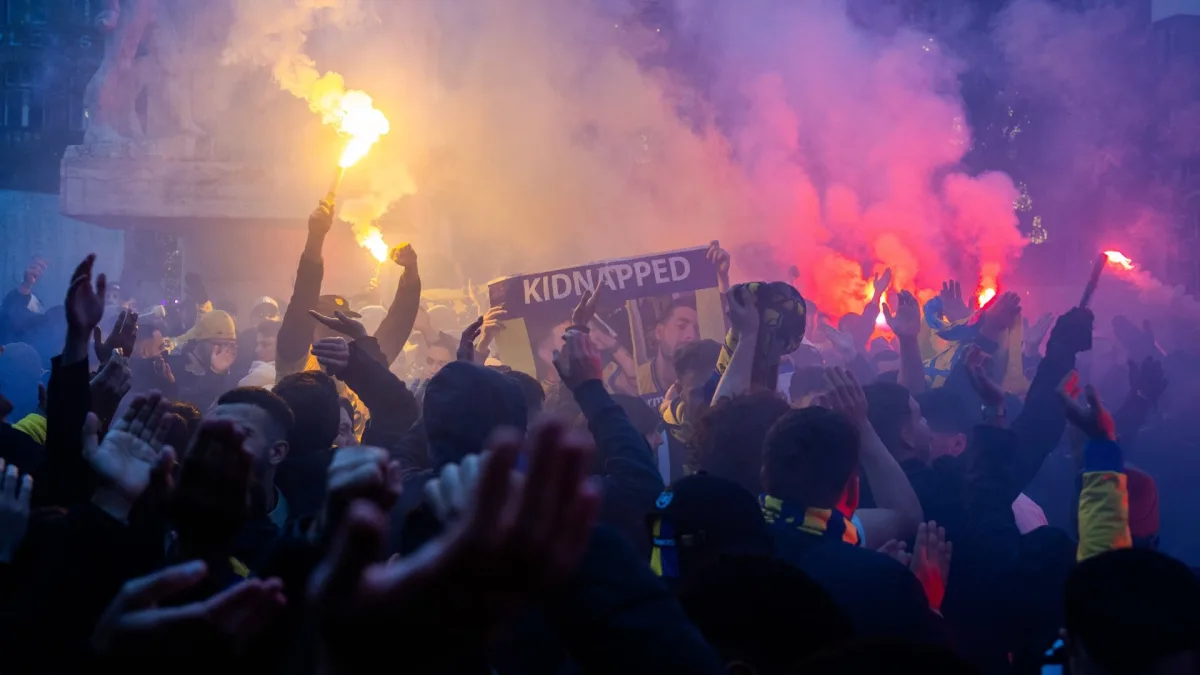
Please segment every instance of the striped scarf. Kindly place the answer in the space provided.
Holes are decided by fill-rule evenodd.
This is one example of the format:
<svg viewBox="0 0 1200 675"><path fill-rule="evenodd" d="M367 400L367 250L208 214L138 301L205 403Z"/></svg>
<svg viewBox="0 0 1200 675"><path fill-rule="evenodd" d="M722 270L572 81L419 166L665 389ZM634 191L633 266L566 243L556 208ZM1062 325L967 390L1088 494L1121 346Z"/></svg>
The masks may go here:
<svg viewBox="0 0 1200 675"><path fill-rule="evenodd" d="M858 546L860 539L858 531L854 524L840 512L834 509L807 508L802 510L789 507L780 499L764 494L759 496L759 502L766 522L773 528L795 529L807 534L822 537L836 538L854 546Z"/></svg>
<svg viewBox="0 0 1200 675"><path fill-rule="evenodd" d="M978 310L966 318L952 323L945 318L940 297L935 296L924 305L923 312L925 323L921 336L923 356L932 352L933 356L925 361L926 378L931 387L942 387L967 350L964 348L975 342L978 335L983 312ZM1005 392L1022 396L1028 389L1029 383L1023 372L1022 351L1023 330L1022 325L1018 322L1000 337L998 347L993 357L997 372L992 373Z"/></svg>

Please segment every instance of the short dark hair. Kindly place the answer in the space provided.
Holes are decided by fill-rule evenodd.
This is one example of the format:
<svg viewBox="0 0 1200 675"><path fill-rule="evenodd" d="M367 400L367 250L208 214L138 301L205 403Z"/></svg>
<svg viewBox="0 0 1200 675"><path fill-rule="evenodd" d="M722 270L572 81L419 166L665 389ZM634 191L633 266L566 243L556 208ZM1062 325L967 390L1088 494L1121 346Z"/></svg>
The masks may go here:
<svg viewBox="0 0 1200 675"><path fill-rule="evenodd" d="M622 408L637 431L644 435L654 433L658 428L661 418L653 408L640 397L620 394L614 394L613 398Z"/></svg>
<svg viewBox="0 0 1200 675"><path fill-rule="evenodd" d="M546 393L541 383L531 375L520 371L510 369L503 373L519 385L525 397L528 412L531 417L540 413L545 405Z"/></svg>
<svg viewBox="0 0 1200 675"><path fill-rule="evenodd" d="M897 383L889 382L874 382L863 387L868 405L868 416L873 428L885 445L893 454L899 449L903 448L902 432L911 419L912 412L910 406L911 394L907 388Z"/></svg>
<svg viewBox="0 0 1200 675"><path fill-rule="evenodd" d="M691 444L690 463L694 468L734 481L754 495L762 492L761 477L763 450L766 437L772 426L790 410L789 404L773 391L756 391L720 400L701 415L697 422Z"/></svg>
<svg viewBox="0 0 1200 675"><path fill-rule="evenodd" d="M167 437L164 439L164 443L176 449L180 453L185 451L199 426L202 416L200 410L193 404L183 401L174 401L170 406L164 418L170 425Z"/></svg>
<svg viewBox="0 0 1200 675"><path fill-rule="evenodd" d="M714 566L700 572L681 588L680 601L687 614L724 663L745 662L764 675L803 672L798 664L811 656L850 640L853 636L853 625L828 592L797 567L767 556L724 557Z"/></svg>
<svg viewBox="0 0 1200 675"><path fill-rule="evenodd" d="M1083 561L1069 574L1065 587L1065 625L1069 640L1082 646L1093 661L1106 672L1115 674L1149 671L1153 665L1173 655L1200 649L1200 579L1183 563L1159 552L1143 549L1123 549L1106 552Z"/></svg>
<svg viewBox="0 0 1200 675"><path fill-rule="evenodd" d="M974 426L969 408L962 396L944 387L934 388L915 396L931 430L940 433L955 434L960 433L970 436Z"/></svg>
<svg viewBox="0 0 1200 675"><path fill-rule="evenodd" d="M217 405L229 405L242 404L257 407L267 413L271 426L272 441L285 440L290 443L296 426L295 417L292 409L287 402L278 395L269 390L258 387L240 387L222 394L217 401Z"/></svg>
<svg viewBox="0 0 1200 675"><path fill-rule="evenodd" d="M714 340L708 339L704 339L687 343L678 348L676 352L673 365L678 376L686 373L696 373L707 374L714 371L722 349L722 345Z"/></svg>
<svg viewBox="0 0 1200 675"><path fill-rule="evenodd" d="M329 449L337 436L340 423L340 398L336 385L330 376L320 371L305 371L284 376L274 387L274 393L287 404L294 414L293 433L289 435L292 456L302 456L310 452L319 452Z"/></svg>
<svg viewBox="0 0 1200 675"><path fill-rule="evenodd" d="M694 297L679 297L671 300L658 317L655 324L662 324L669 320L672 315L677 309L684 308L690 309L696 312L697 308Z"/></svg>
<svg viewBox="0 0 1200 675"><path fill-rule="evenodd" d="M763 486L769 494L785 501L800 501L806 507L831 508L836 505L857 467L859 454L859 434L855 426L841 413L818 407L790 410L773 425L766 437L763 461Z"/></svg>

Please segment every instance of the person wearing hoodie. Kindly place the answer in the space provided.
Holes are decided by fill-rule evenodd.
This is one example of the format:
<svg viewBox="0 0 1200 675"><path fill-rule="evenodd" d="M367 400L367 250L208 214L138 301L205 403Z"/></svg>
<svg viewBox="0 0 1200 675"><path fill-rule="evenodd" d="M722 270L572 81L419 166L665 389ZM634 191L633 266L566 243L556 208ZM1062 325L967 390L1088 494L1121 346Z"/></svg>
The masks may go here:
<svg viewBox="0 0 1200 675"><path fill-rule="evenodd" d="M238 353L237 334L233 318L223 310L215 310L200 315L195 326L178 339L179 349L166 359L174 381L162 383L162 390L174 399L192 403L202 410L207 410L220 395L236 386L237 379L232 370Z"/></svg>

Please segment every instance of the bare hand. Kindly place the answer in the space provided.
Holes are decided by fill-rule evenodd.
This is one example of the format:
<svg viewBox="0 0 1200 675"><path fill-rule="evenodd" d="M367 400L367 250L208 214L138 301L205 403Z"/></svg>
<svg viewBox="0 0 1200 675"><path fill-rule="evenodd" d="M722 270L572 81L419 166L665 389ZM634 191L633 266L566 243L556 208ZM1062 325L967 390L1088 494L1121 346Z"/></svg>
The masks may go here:
<svg viewBox="0 0 1200 675"><path fill-rule="evenodd" d="M338 663L370 661L381 654L375 627L406 617L420 617L420 625L443 637L484 634L507 619L524 604L549 592L574 570L585 551L599 505L599 492L586 478L592 446L557 422L545 422L530 430L523 443L514 431L494 435L464 516L449 527L445 534L411 555L389 564L381 556L388 518L375 505L365 501L354 502L326 558L311 576L309 587L313 605L322 619L322 636L331 658ZM513 469L522 450L530 457L530 468L524 480L514 480Z"/></svg>
<svg viewBox="0 0 1200 675"><path fill-rule="evenodd" d="M480 477L481 455L472 454L463 458L461 464L450 463L443 467L438 477L427 481L423 489L425 500L433 509L439 520L444 523L450 523L468 511L469 503Z"/></svg>
<svg viewBox="0 0 1200 675"><path fill-rule="evenodd" d="M896 309L893 315L890 303L884 303L882 309L887 323L898 336L916 338L920 331L921 311L920 305L915 296L907 290L899 293Z"/></svg>
<svg viewBox="0 0 1200 675"><path fill-rule="evenodd" d="M851 371L838 367L825 369L825 377L830 390L822 396L823 406L841 413L849 420L857 425L869 424L868 419L868 403L864 392Z"/></svg>
<svg viewBox="0 0 1200 675"><path fill-rule="evenodd" d="M338 529L347 508L355 501L368 500L384 512L389 512L402 492L402 473L398 462L390 459L388 452L380 448L367 446L353 446L337 450L328 470L328 498L326 527L331 531Z"/></svg>
<svg viewBox="0 0 1200 675"><path fill-rule="evenodd" d="M350 356L349 343L342 337L322 338L314 344L311 351L327 374L338 377L344 374L349 364Z"/></svg>
<svg viewBox="0 0 1200 675"><path fill-rule="evenodd" d="M1046 336L1053 322L1053 313L1046 313L1039 317L1035 324L1030 325L1027 320L1023 318L1023 331L1024 353L1031 355L1036 355L1040 352L1040 347Z"/></svg>
<svg viewBox="0 0 1200 675"><path fill-rule="evenodd" d="M603 284L597 283L594 291L590 290L584 291L577 305L574 309L571 317L572 325L581 329L587 330L590 323L595 316L597 302L602 293Z"/></svg>
<svg viewBox="0 0 1200 675"><path fill-rule="evenodd" d="M417 254L411 244L406 243L392 248L389 252L389 257L391 261L403 268L414 268L418 262Z"/></svg>
<svg viewBox="0 0 1200 675"><path fill-rule="evenodd" d="M90 381L90 388L92 399L92 408L102 420L108 420L116 411L121 401L130 390L132 385L132 374L129 359L119 354L113 354Z"/></svg>
<svg viewBox="0 0 1200 675"><path fill-rule="evenodd" d="M135 398L121 419L117 420L100 443L97 438L100 426L99 417L89 412L84 426L83 457L102 481L113 488L132 505L149 484L151 472L164 453L163 441L171 426L163 423L163 417L169 409L169 402L156 392L148 396Z"/></svg>
<svg viewBox="0 0 1200 675"><path fill-rule="evenodd" d="M24 272L22 287L26 292L32 289L32 288L44 273L47 267L47 262L42 257L34 257Z"/></svg>
<svg viewBox="0 0 1200 675"><path fill-rule="evenodd" d="M939 611L945 596L952 554L952 544L946 541L945 528L937 525L936 520L919 525L912 553L910 568L925 590L931 608Z"/></svg>
<svg viewBox="0 0 1200 675"><path fill-rule="evenodd" d="M819 326L820 331L834 348L845 363L851 362L855 357L857 353L853 337L840 331L832 325L822 322Z"/></svg>
<svg viewBox="0 0 1200 675"><path fill-rule="evenodd" d="M729 278L731 262L731 256L725 249L721 248L719 240L713 240L710 244L706 257L716 268L720 290L725 293L729 287Z"/></svg>
<svg viewBox="0 0 1200 675"><path fill-rule="evenodd" d="M313 234L324 235L328 233L332 226L333 218L334 204L330 202L322 200L314 211L310 214L308 222L309 231Z"/></svg>
<svg viewBox="0 0 1200 675"><path fill-rule="evenodd" d="M873 277L873 287L874 293L872 302L872 306L878 307L881 298L883 294L891 285L893 278L893 270L889 267L884 270L880 275Z"/></svg>
<svg viewBox="0 0 1200 675"><path fill-rule="evenodd" d="M94 352L100 364L106 364L115 352L127 357L132 356L138 333L138 313L126 310L122 310L119 314L113 330L107 339L102 339L102 334L99 326L93 327L92 331Z"/></svg>
<svg viewBox="0 0 1200 675"><path fill-rule="evenodd" d="M578 330L569 330L564 337L564 346L562 350L555 353L553 363L563 383L572 391L586 382L602 379L602 368L599 354L588 334Z"/></svg>
<svg viewBox="0 0 1200 675"><path fill-rule="evenodd" d="M1082 431L1090 439L1116 441L1115 421L1111 415L1103 406L1094 387L1089 384L1085 389L1087 405L1082 404L1061 389L1059 393L1064 405L1067 419Z"/></svg>
<svg viewBox="0 0 1200 675"><path fill-rule="evenodd" d="M983 310L984 314L981 320L980 333L989 340L997 341L1004 331L1014 325L1021 315L1020 298L1015 292L1005 292L995 299Z"/></svg>
<svg viewBox="0 0 1200 675"><path fill-rule="evenodd" d="M176 607L161 607L163 602L193 587L205 578L208 570L203 562L195 561L164 569L151 575L128 581L102 614L93 632L92 645L100 654L116 647L127 649L142 645L160 644L165 636L201 638L216 636L233 643L234 647L243 647L266 628L280 609L286 605L282 581L275 578L266 580L252 579L241 582L204 601Z"/></svg>
<svg viewBox="0 0 1200 675"><path fill-rule="evenodd" d="M975 345L970 345L964 355L964 367L972 386L986 405L994 407L1004 406L1005 396L1003 390L987 373L992 358Z"/></svg>
<svg viewBox="0 0 1200 675"><path fill-rule="evenodd" d="M760 318L755 298L744 286L740 286L728 295L729 313L730 324L743 335L756 334L759 328Z"/></svg>
<svg viewBox="0 0 1200 675"><path fill-rule="evenodd" d="M952 279L942 283L942 288L939 294L942 302L943 315L949 322L957 322L969 316L971 311L964 299L962 294L961 285L956 281Z"/></svg>
<svg viewBox="0 0 1200 675"><path fill-rule="evenodd" d="M475 359L475 341L480 336L485 317L479 317L466 328L463 331L460 336L460 341L456 356L457 360L474 363Z"/></svg>
<svg viewBox="0 0 1200 675"><path fill-rule="evenodd" d="M321 314L313 310L309 310L309 314L316 320L327 327L346 336L352 340L356 340L368 337L368 334L364 325L359 321L346 315L340 311L335 311L334 317L329 317Z"/></svg>
<svg viewBox="0 0 1200 675"><path fill-rule="evenodd" d="M18 466L10 464L6 466L4 460L0 458L0 564L12 563L13 557L27 530L30 511L30 498L33 486L33 478L29 475L20 476Z"/></svg>
<svg viewBox="0 0 1200 675"><path fill-rule="evenodd" d="M479 347L481 351L486 350L494 340L497 335L505 330L504 322L507 317L507 313L501 305L490 307L484 315L484 319L481 328Z"/></svg>
<svg viewBox="0 0 1200 675"><path fill-rule="evenodd" d="M86 346L86 337L103 317L107 287L106 277L103 273L97 276L93 287L92 273L95 261L95 254L91 254L81 262L74 272L66 297L65 304L68 323L68 331L82 337Z"/></svg>

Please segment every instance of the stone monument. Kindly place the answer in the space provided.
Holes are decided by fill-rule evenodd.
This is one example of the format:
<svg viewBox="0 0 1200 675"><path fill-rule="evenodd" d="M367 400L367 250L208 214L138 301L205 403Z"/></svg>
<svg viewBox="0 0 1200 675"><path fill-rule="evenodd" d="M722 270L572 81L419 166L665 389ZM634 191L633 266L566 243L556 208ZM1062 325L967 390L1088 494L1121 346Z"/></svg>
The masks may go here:
<svg viewBox="0 0 1200 675"><path fill-rule="evenodd" d="M252 297L266 292L283 293L277 268L247 259L245 253L271 251L292 266L303 243L305 216L319 195L317 187L308 192L284 167L222 156L197 109L200 69L216 69L220 33L204 25L221 0L107 0L97 20L105 36L104 58L84 93L87 124L84 143L66 149L61 165L60 200L62 214L87 222L126 231L126 271L137 262L130 259L140 233L166 232L179 237L187 271L198 271L207 279L212 297ZM198 17L197 6L202 6L206 16ZM302 201L297 193L313 198Z"/></svg>

